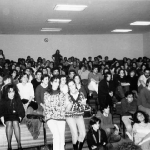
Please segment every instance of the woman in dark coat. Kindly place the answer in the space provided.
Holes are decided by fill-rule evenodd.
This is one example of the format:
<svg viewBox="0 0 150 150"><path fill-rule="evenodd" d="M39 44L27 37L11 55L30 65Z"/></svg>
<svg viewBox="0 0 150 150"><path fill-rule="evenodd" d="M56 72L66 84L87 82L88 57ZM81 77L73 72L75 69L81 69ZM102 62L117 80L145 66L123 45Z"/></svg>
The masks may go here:
<svg viewBox="0 0 150 150"><path fill-rule="evenodd" d="M15 135L18 145L18 150L21 150L21 140L20 131L20 127L19 123L21 122L25 115L25 113L22 102L21 101L20 97L18 93L17 87L15 85L9 84L11 85L8 85L5 92L5 96L0 103L0 114L1 120L6 129L6 134L8 145L8 150L12 150L11 145L12 135L14 130Z"/></svg>
<svg viewBox="0 0 150 150"><path fill-rule="evenodd" d="M87 134L87 143L90 150L104 150L106 149L107 141L107 137L105 131L102 129L100 127L101 120L94 116L93 116L90 121L90 128Z"/></svg>

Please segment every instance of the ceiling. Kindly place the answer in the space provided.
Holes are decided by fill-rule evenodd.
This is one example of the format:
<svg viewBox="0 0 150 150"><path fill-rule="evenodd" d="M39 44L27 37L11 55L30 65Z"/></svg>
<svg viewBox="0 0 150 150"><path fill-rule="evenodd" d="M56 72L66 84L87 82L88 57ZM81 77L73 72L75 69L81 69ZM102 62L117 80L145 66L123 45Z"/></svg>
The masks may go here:
<svg viewBox="0 0 150 150"><path fill-rule="evenodd" d="M115 29L132 29L133 31L129 33L141 33L150 32L150 26L130 26L129 23L136 21L150 21L150 0L0 0L0 34L27 34L25 35L32 34L38 34L36 35L45 34L49 34L47 35L54 34L114 34L110 32ZM89 6L83 11L81 12L75 12L55 11L54 8L57 4L80 4ZM47 19L72 19L72 22L65 24L51 24L47 22ZM40 32L41 28L62 28L61 32Z"/></svg>

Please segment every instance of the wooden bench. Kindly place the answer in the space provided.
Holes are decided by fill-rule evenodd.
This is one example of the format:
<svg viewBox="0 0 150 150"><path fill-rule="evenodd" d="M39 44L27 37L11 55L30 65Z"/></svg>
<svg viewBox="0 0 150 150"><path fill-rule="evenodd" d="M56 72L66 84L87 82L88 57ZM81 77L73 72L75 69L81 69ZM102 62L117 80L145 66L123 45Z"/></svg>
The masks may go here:
<svg viewBox="0 0 150 150"><path fill-rule="evenodd" d="M32 147L40 146L44 145L44 138L43 131L43 127L41 126L40 130L40 134L38 138L39 139L33 140L33 137L32 137L30 132L28 130L25 124L21 124L20 126L21 128L21 143L23 148L27 148ZM7 150L7 141L6 137L5 128L4 126L0 126L0 150ZM68 125L66 122L65 138L65 142L71 142L72 139L70 130ZM46 123L46 130L47 140L47 144L51 144L53 143L52 134L49 129ZM17 149L18 147L17 148L17 144L14 133L13 135L12 140L12 147L13 149ZM90 118L84 118L85 122L86 130L88 130L89 124L89 122Z"/></svg>

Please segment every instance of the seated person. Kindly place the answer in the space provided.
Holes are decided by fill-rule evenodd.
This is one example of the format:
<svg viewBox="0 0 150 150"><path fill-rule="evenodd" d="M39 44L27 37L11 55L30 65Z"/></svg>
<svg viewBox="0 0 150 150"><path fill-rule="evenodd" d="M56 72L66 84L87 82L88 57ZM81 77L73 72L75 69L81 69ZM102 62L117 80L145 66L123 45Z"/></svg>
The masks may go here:
<svg viewBox="0 0 150 150"><path fill-rule="evenodd" d="M149 150L150 148L150 123L148 121L148 114L147 116L144 112L140 111L137 111L134 115L134 120L135 124L133 126L133 135L134 141L136 145L140 145L141 149L144 150Z"/></svg>
<svg viewBox="0 0 150 150"><path fill-rule="evenodd" d="M122 118L122 120L126 128L127 132L126 132L128 136L128 134L132 135L132 127L131 123L132 121L131 119L133 114L136 112L137 108L137 100L135 99L133 99L133 93L129 91L128 90L125 94L125 98L122 99L121 102Z"/></svg>
<svg viewBox="0 0 150 150"><path fill-rule="evenodd" d="M90 121L90 128L87 134L87 143L90 150L105 150L106 148L107 141L107 137L105 131L103 129L102 130L100 126L101 120L94 116L93 116Z"/></svg>
<svg viewBox="0 0 150 150"><path fill-rule="evenodd" d="M150 117L150 78L148 79L147 79L146 83L146 87L145 87L140 91L138 99L138 109L144 112L149 115L149 119Z"/></svg>
<svg viewBox="0 0 150 150"><path fill-rule="evenodd" d="M101 121L101 127L106 133L108 140L109 143L112 143L117 142L121 140L121 136L119 134L119 129L117 125L115 124L113 124L112 119L112 115L110 113L110 108L108 104L106 102L104 106L103 104L103 107L100 108L100 112L99 110L96 115Z"/></svg>

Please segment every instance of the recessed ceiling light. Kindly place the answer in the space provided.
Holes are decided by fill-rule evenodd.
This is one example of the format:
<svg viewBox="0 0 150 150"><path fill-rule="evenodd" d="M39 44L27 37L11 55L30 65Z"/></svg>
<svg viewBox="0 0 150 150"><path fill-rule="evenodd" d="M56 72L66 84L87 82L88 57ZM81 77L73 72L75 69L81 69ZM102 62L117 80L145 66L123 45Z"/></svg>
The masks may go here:
<svg viewBox="0 0 150 150"><path fill-rule="evenodd" d="M146 25L150 25L150 21L137 21L129 24L132 25L141 25L145 26Z"/></svg>
<svg viewBox="0 0 150 150"><path fill-rule="evenodd" d="M133 30L129 29L116 29L114 30L110 32L131 32Z"/></svg>
<svg viewBox="0 0 150 150"><path fill-rule="evenodd" d="M50 23L68 23L72 21L73 20L67 19L48 19L47 21Z"/></svg>
<svg viewBox="0 0 150 150"><path fill-rule="evenodd" d="M56 31L61 31L63 29L59 28L42 28L41 31L53 31L51 32Z"/></svg>
<svg viewBox="0 0 150 150"><path fill-rule="evenodd" d="M54 9L54 10L63 11L82 11L86 8L88 7L85 5L56 5Z"/></svg>

